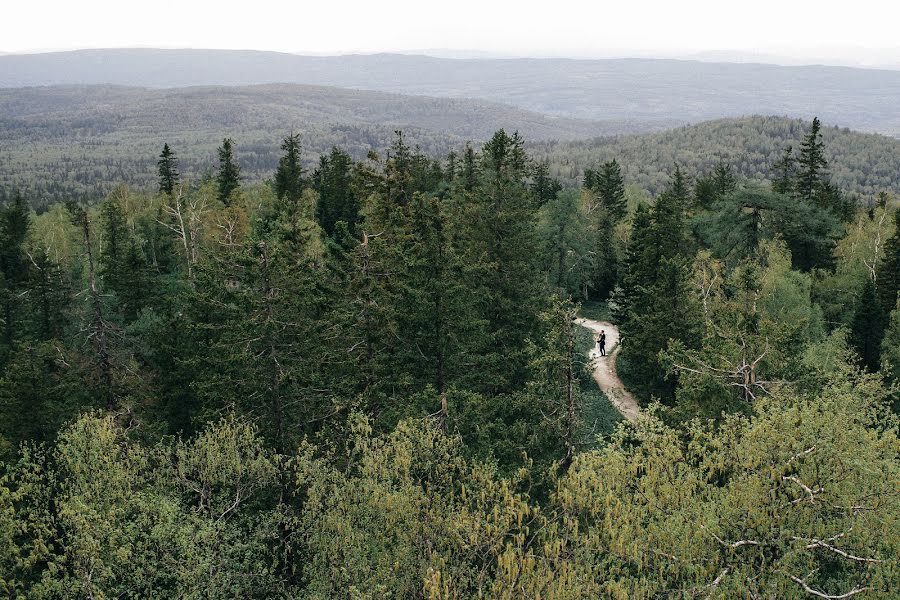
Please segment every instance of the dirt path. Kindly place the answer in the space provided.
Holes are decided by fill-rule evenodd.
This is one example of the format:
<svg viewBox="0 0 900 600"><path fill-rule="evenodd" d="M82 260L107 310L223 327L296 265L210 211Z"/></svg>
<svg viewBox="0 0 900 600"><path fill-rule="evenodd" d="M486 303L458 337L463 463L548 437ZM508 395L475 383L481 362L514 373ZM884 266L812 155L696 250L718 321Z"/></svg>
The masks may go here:
<svg viewBox="0 0 900 600"><path fill-rule="evenodd" d="M633 422L637 419L639 412L639 407L633 396L625 389L623 384L616 372L615 364L619 349L619 332L616 326L608 322L604 322L583 318L578 318L575 323L590 330L596 335L602 330L606 332L606 346L607 354L604 358L600 356L595 342L590 353L593 369L593 378L601 390L624 417L628 420Z"/></svg>

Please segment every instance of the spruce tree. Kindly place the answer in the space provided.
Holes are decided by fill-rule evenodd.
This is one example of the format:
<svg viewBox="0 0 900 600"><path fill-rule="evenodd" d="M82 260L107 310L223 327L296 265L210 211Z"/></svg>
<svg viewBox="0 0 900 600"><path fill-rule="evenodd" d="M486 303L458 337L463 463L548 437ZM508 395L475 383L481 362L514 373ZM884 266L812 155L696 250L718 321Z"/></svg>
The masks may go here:
<svg viewBox="0 0 900 600"><path fill-rule="evenodd" d="M21 337L21 323L22 313L19 295L29 276L29 264L24 245L31 227L30 212L21 194L16 190L12 203L0 210L0 278L0 300L2 304L2 347L0 347L0 365L6 359L7 353L11 352L17 338Z"/></svg>
<svg viewBox="0 0 900 600"><path fill-rule="evenodd" d="M471 297L478 297L486 329L479 360L486 391L494 393L510 389L522 382L525 374L524 342L533 332L538 314L543 307L542 279L536 263L540 256L536 230L536 201L527 184L529 162L518 134L509 135L501 129L485 145L477 163L475 187L469 193L466 175L452 200L453 208L454 238L458 240L470 265L471 273L469 280Z"/></svg>
<svg viewBox="0 0 900 600"><path fill-rule="evenodd" d="M281 148L285 153L280 159L275 175L274 184L276 196L281 200L286 201L291 204L296 204L299 200L305 186L304 171L301 165L301 146L299 134L292 133L284 138Z"/></svg>
<svg viewBox="0 0 900 600"><path fill-rule="evenodd" d="M542 206L556 198L557 194L562 190L562 186L560 182L549 175L549 167L547 163L536 163L532 169L531 182L530 187L535 196L538 206Z"/></svg>
<svg viewBox="0 0 900 600"><path fill-rule="evenodd" d="M826 177L827 161L824 155L824 143L820 132L821 126L817 116L812 123L811 130L801 145L800 154L797 160L797 170L795 182L796 195L807 202L818 202L821 185Z"/></svg>
<svg viewBox="0 0 900 600"><path fill-rule="evenodd" d="M179 183L180 179L177 162L177 158L174 152L170 149L169 145L165 143L157 164L158 168L159 188L160 193L171 195Z"/></svg>
<svg viewBox="0 0 900 600"><path fill-rule="evenodd" d="M772 188L774 192L788 195L793 193L795 189L796 171L796 159L794 156L792 146L787 146L783 151L782 155L778 161L776 161L772 167L773 174L772 181Z"/></svg>
<svg viewBox="0 0 900 600"><path fill-rule="evenodd" d="M219 166L216 179L218 192L218 199L227 206L230 201L231 194L240 188L240 167L236 162L234 155L234 145L233 140L229 138L224 138L222 145L217 151L219 162Z"/></svg>
<svg viewBox="0 0 900 600"><path fill-rule="evenodd" d="M34 256L34 267L28 283L29 314L32 322L31 327L35 339L42 341L62 338L69 320L70 305L73 299L71 282L59 265L51 261L43 249L38 249Z"/></svg>
<svg viewBox="0 0 900 600"><path fill-rule="evenodd" d="M879 300L883 311L887 313L893 310L896 306L900 289L900 211L896 211L894 215L895 232L885 243L883 260L879 263L876 272L876 283Z"/></svg>
<svg viewBox="0 0 900 600"><path fill-rule="evenodd" d="M886 314L877 298L875 283L867 276L857 299L851 330L851 340L859 355L863 366L870 372L879 370L881 346L886 324Z"/></svg>
<svg viewBox="0 0 900 600"><path fill-rule="evenodd" d="M618 161L614 160L604 163L596 177L595 189L603 206L615 221L621 220L627 212L624 181Z"/></svg>
<svg viewBox="0 0 900 600"><path fill-rule="evenodd" d="M737 182L731 165L727 163L719 162L713 171L712 178L717 198L721 198L735 191L737 187Z"/></svg>
<svg viewBox="0 0 900 600"><path fill-rule="evenodd" d="M330 154L320 156L319 165L313 176L313 185L319 195L316 211L316 220L328 236L335 236L337 231L337 223L343 220L350 232L354 231L359 219L360 202L352 184L352 159L348 154L337 147L333 147Z"/></svg>

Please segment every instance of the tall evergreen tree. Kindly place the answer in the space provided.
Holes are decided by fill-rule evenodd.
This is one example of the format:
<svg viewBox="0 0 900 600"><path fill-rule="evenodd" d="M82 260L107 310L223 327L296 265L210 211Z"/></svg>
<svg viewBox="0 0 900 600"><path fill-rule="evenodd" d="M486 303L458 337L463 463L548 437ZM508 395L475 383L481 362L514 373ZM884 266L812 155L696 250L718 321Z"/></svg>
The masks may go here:
<svg viewBox="0 0 900 600"><path fill-rule="evenodd" d="M712 179L716 193L719 199L735 191L737 187L737 182L731 165L720 161L716 166L712 174Z"/></svg>
<svg viewBox="0 0 900 600"><path fill-rule="evenodd" d="M795 183L796 193L798 197L808 202L818 202L821 186L826 176L826 171L828 164L824 154L824 144L822 140L820 120L816 117L813 121L810 131L802 143L799 156L797 160L797 170Z"/></svg>
<svg viewBox="0 0 900 600"><path fill-rule="evenodd" d="M10 204L0 210L0 290L2 305L2 347L0 347L0 364L7 357L7 353L11 351L17 338L21 336L21 303L18 298L21 291L29 276L29 265L24 245L31 226L30 212L21 194L16 191Z"/></svg>
<svg viewBox="0 0 900 600"><path fill-rule="evenodd" d="M548 202L553 200L562 189L561 183L549 175L549 167L547 163L538 163L533 166L530 187L536 198L538 206L542 206Z"/></svg>
<svg viewBox="0 0 900 600"><path fill-rule="evenodd" d="M900 292L900 210L894 213L895 233L885 242L884 253L884 259L878 264L876 272L876 283L878 296L883 312L888 313L894 310L898 301L898 292Z"/></svg>
<svg viewBox="0 0 900 600"><path fill-rule="evenodd" d="M319 195L316 211L316 218L320 225L327 235L332 236L336 234L338 221L343 221L352 233L359 219L360 203L352 184L352 159L348 154L337 147L333 147L330 153L320 157L319 165L313 176L313 184Z"/></svg>
<svg viewBox="0 0 900 600"><path fill-rule="evenodd" d="M624 180L618 162L614 159L601 165L600 171L597 173L594 190L598 195L601 203L611 217L616 221L622 220L627 211Z"/></svg>
<svg viewBox="0 0 900 600"><path fill-rule="evenodd" d="M298 202L305 186L304 170L301 164L301 144L299 135L292 132L289 136L285 137L280 148L285 152L280 159L275 175L274 184L276 196L281 200L294 204Z"/></svg>
<svg viewBox="0 0 900 600"><path fill-rule="evenodd" d="M796 159L794 156L792 146L787 146L783 151L782 155L778 161L776 161L772 167L773 174L772 183L772 188L775 193L790 195L795 191L796 169Z"/></svg>
<svg viewBox="0 0 900 600"><path fill-rule="evenodd" d="M178 169L177 158L174 152L170 149L169 145L165 143L157 164L158 168L159 192L170 195L173 193L180 181L180 175Z"/></svg>
<svg viewBox="0 0 900 600"><path fill-rule="evenodd" d="M510 135L501 129L484 145L477 168L477 183L471 192L467 191L466 177L454 200L454 237L459 241L472 270L470 294L479 298L486 326L486 334L479 358L487 392L497 392L510 389L523 381L525 370L524 342L532 333L544 300L541 276L535 262L539 257L536 233L536 200L527 188L528 162L521 138L516 134Z"/></svg>
<svg viewBox="0 0 900 600"><path fill-rule="evenodd" d="M221 146L217 150L219 162L219 166L216 179L218 192L218 199L227 206L230 201L231 194L240 188L240 167L237 163L234 154L234 144L233 140L229 138L225 138Z"/></svg>
<svg viewBox="0 0 900 600"><path fill-rule="evenodd" d="M882 341L886 324L886 314L877 298L875 283L867 276L857 299L851 330L851 340L861 359L863 365L869 372L876 372L880 366L880 357Z"/></svg>

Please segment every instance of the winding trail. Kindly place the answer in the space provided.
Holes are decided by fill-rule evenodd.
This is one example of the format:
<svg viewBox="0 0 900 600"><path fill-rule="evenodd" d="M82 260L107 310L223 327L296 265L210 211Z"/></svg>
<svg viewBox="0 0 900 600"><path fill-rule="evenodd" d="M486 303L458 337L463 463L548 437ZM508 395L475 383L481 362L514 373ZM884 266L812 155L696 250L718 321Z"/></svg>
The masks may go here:
<svg viewBox="0 0 900 600"><path fill-rule="evenodd" d="M578 318L575 323L590 330L595 334L599 334L601 330L606 332L606 343L607 353L606 357L600 356L595 341L589 355L592 360L592 376L600 389L625 419L632 422L636 421L640 411L639 406L633 396L626 389L617 374L615 364L619 349L619 331L617 327L609 322L599 321L583 318Z"/></svg>

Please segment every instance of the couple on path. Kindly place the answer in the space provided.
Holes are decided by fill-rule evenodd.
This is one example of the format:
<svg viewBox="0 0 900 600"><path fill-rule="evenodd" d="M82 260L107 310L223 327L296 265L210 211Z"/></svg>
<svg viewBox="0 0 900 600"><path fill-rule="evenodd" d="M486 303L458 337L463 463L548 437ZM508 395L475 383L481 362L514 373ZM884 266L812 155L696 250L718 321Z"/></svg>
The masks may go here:
<svg viewBox="0 0 900 600"><path fill-rule="evenodd" d="M601 330L599 335L597 339L597 345L599 353L601 357L606 357L606 335L604 330Z"/></svg>

